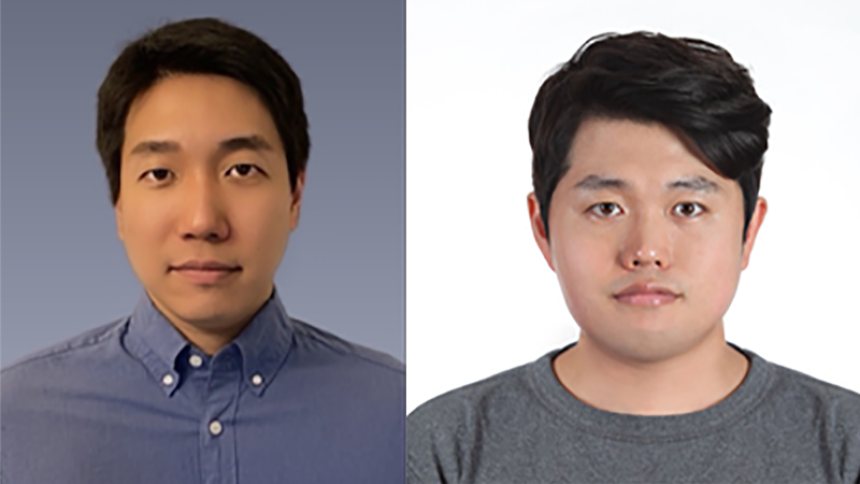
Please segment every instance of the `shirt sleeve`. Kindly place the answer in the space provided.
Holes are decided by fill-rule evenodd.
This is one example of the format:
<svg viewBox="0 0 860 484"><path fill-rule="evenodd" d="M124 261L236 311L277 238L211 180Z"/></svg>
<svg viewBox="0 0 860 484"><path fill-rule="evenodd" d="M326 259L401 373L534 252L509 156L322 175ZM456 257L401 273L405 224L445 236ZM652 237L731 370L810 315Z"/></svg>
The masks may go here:
<svg viewBox="0 0 860 484"><path fill-rule="evenodd" d="M440 480L430 481L425 481L415 470L413 466L412 458L408 456L407 461L407 469L406 484L427 484L430 482L435 482L439 483L444 482Z"/></svg>
<svg viewBox="0 0 860 484"><path fill-rule="evenodd" d="M438 412L436 406L431 404L418 409L407 418L407 443L406 447L407 465L407 484L455 484L460 482L459 461L455 437L447 426L451 423L448 414Z"/></svg>

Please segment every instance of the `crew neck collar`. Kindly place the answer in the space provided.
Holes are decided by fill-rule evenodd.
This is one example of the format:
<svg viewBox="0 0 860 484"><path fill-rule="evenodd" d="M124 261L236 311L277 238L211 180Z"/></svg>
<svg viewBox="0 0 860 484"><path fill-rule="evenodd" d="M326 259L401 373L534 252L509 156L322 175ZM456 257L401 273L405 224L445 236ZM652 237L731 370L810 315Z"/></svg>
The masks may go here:
<svg viewBox="0 0 860 484"><path fill-rule="evenodd" d="M690 413L662 416L646 416L609 412L586 404L567 391L559 381L553 369L554 358L577 343L573 343L561 349L550 352L531 364L529 376L536 392L545 404L566 421L579 429L602 437L616 440L650 442L691 439L716 431L742 417L760 403L772 383L774 374L772 365L755 353L728 342L728 344L746 356L750 362L749 369L742 383L728 396L711 407Z"/></svg>

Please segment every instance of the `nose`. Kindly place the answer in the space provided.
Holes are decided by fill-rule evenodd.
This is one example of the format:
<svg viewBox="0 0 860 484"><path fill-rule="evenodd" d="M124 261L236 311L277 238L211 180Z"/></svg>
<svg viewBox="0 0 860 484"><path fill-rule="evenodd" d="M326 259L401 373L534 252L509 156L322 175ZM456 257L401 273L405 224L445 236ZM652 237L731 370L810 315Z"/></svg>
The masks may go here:
<svg viewBox="0 0 860 484"><path fill-rule="evenodd" d="M619 255L622 266L628 270L667 270L673 265L671 226L668 222L664 223L661 217L650 217L642 214L637 220L633 220L629 231L626 235L622 248Z"/></svg>
<svg viewBox="0 0 860 484"><path fill-rule="evenodd" d="M200 240L212 243L218 243L227 240L230 235L230 228L222 206L223 201L216 182L210 180L204 175L187 179L183 191L181 206L177 208L180 213L179 232L181 237L186 240Z"/></svg>
<svg viewBox="0 0 860 484"><path fill-rule="evenodd" d="M646 250L640 249L625 255L624 266L630 270L652 268L663 269L667 268L668 264L667 257L652 249Z"/></svg>

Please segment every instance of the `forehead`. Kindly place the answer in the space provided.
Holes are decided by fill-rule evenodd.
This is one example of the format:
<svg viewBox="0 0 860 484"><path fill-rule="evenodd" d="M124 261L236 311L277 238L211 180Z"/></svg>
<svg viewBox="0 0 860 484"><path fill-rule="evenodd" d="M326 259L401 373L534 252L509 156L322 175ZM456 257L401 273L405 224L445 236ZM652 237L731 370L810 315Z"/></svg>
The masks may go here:
<svg viewBox="0 0 860 484"><path fill-rule="evenodd" d="M568 157L569 169L565 178L576 179L575 184L590 176L596 176L624 180L632 189L639 188L663 187L669 182L682 178L691 179L703 179L714 183L718 187L727 189L737 183L720 175L707 166L699 156L691 151L687 144L673 131L658 123L645 123L628 120L593 118L583 122L576 134Z"/></svg>
<svg viewBox="0 0 860 484"><path fill-rule="evenodd" d="M126 118L124 150L142 140L154 139L175 141L185 147L200 145L213 145L224 139L238 136L259 135L282 150L275 125L271 115L257 94L250 87L228 77L212 75L178 74L165 77L135 99Z"/></svg>

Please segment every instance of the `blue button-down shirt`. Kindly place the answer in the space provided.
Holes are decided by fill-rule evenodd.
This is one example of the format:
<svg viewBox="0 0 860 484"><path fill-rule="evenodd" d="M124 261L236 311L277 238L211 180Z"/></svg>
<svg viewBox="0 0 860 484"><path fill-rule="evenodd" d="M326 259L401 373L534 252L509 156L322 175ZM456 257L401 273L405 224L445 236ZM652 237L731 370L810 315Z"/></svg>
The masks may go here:
<svg viewBox="0 0 860 484"><path fill-rule="evenodd" d="M358 483L399 483L404 481L405 372L402 364L393 358L350 343L288 316L275 292L237 339L211 357L187 342L145 296L132 315L27 358L3 370L0 379L0 423L2 484L73 484Z"/></svg>

